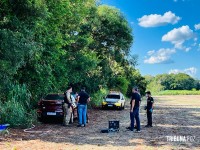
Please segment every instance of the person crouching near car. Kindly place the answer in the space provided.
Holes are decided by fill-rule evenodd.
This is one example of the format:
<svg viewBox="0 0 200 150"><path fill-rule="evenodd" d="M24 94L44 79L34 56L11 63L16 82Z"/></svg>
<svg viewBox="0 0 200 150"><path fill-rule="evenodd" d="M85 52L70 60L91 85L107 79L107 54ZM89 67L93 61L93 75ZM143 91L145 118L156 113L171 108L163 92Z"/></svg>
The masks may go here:
<svg viewBox="0 0 200 150"><path fill-rule="evenodd" d="M79 122L78 127L85 127L86 125L86 120L87 114L86 116L87 112L87 104L90 100L90 96L85 92L85 88L84 87L80 90L82 91L78 94L78 100L77 98L78 106L78 116Z"/></svg>
<svg viewBox="0 0 200 150"><path fill-rule="evenodd" d="M70 86L68 87L67 88L67 89L64 93L64 98L63 111L64 115L63 120L63 124L64 126L68 126L72 117L73 120L73 116L72 112L73 114L72 105L72 101L71 97L72 97L71 95L72 91L72 87Z"/></svg>
<svg viewBox="0 0 200 150"><path fill-rule="evenodd" d="M147 114L147 125L144 127L153 127L152 124L152 118L153 108L154 100L152 96L151 98L151 92L149 91L146 92L147 100L147 104L146 108Z"/></svg>

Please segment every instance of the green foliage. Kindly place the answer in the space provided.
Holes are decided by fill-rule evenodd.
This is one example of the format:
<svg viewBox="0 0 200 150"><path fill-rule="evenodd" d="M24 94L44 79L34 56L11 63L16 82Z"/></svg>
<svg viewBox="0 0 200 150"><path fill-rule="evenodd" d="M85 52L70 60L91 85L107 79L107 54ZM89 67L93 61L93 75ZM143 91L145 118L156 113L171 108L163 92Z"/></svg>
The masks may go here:
<svg viewBox="0 0 200 150"><path fill-rule="evenodd" d="M124 77L113 77L111 83L112 84L110 88L112 89L116 89L120 91L124 94L126 94L126 93L128 89L128 84L129 84L128 80Z"/></svg>
<svg viewBox="0 0 200 150"><path fill-rule="evenodd" d="M104 98L108 93L108 90L103 88L102 87L99 91L92 95L91 94L91 99L90 106L95 107L93 108L101 106L102 102Z"/></svg>
<svg viewBox="0 0 200 150"><path fill-rule="evenodd" d="M196 80L188 75L183 73L178 73L180 74L163 74L155 76L156 77L150 76L145 76L145 78L147 82L147 90L153 91L152 92L153 94L168 93L170 94L170 92L167 91L175 91L171 93L173 94L173 93L177 93L179 96L179 91L182 90L183 90L183 94L185 95L185 90L190 91L190 90L194 91L194 89L197 90L199 90L199 82L200 81ZM192 95L192 92L191 93Z"/></svg>
<svg viewBox="0 0 200 150"><path fill-rule="evenodd" d="M138 88L141 95L145 95L146 87L147 83L144 77L143 78L139 72L139 70L136 70L131 67L128 68L126 68L127 75L126 75L129 82L127 93L127 97L128 96L130 97L132 92L132 88L135 87L137 87Z"/></svg>
<svg viewBox="0 0 200 150"><path fill-rule="evenodd" d="M1 103L0 108L1 119L1 123L7 123L11 125L11 127L22 127L31 126L32 123L35 122L36 118L35 111L31 111L30 99L31 97L30 92L27 90L25 85L20 86L18 85L13 85L12 88L13 88L12 91L10 91L7 102L2 103L4 102L0 102Z"/></svg>
<svg viewBox="0 0 200 150"><path fill-rule="evenodd" d="M94 95L94 103L98 104L103 94L102 87L108 89L116 87L124 93L130 93L132 86L138 86L144 94L146 83L144 79L135 67L137 60L137 56L130 56L130 48L133 41L132 29L123 14L116 8L104 5L97 5L95 0L85 0L84 2L79 0L24 0L4 0L0 2L0 73L0 93L1 109L4 122L8 122L13 126L29 125L34 119L34 117L28 117L28 114L33 114L32 109L37 103L40 97L50 92L63 92L68 85L72 85L74 90L78 91L81 86L85 86L88 92ZM9 112L11 116L8 116L6 112ZM17 115L21 117L14 119Z"/></svg>
<svg viewBox="0 0 200 150"><path fill-rule="evenodd" d="M162 91L157 94L159 95L200 95L200 91L190 90L164 90L166 91Z"/></svg>

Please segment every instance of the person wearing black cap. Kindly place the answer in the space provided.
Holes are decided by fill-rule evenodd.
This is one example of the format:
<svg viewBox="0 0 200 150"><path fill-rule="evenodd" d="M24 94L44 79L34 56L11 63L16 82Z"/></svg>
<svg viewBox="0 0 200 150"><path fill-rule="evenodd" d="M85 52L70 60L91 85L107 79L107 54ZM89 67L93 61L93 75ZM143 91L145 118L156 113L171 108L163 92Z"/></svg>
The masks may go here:
<svg viewBox="0 0 200 150"><path fill-rule="evenodd" d="M147 104L146 108L147 114L147 125L144 127L152 127L152 118L153 108L154 100L152 96L151 98L151 92L149 91L146 92L147 100Z"/></svg>

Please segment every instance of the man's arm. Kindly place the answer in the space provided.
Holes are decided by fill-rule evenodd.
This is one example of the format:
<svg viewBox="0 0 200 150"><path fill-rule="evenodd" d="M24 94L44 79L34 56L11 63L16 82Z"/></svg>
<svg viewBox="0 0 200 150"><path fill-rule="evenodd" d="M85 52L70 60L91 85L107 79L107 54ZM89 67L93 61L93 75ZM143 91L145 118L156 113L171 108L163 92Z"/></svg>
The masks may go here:
<svg viewBox="0 0 200 150"><path fill-rule="evenodd" d="M154 99L152 97L152 109L154 109Z"/></svg>
<svg viewBox="0 0 200 150"><path fill-rule="evenodd" d="M133 112L133 109L135 105L135 99L132 99L132 103L130 112Z"/></svg>
<svg viewBox="0 0 200 150"><path fill-rule="evenodd" d="M90 96L87 100L87 102L90 102Z"/></svg>
<svg viewBox="0 0 200 150"><path fill-rule="evenodd" d="M77 96L77 104L79 102L80 96Z"/></svg>
<svg viewBox="0 0 200 150"><path fill-rule="evenodd" d="M71 103L71 97L70 93L67 93L67 99L68 103Z"/></svg>

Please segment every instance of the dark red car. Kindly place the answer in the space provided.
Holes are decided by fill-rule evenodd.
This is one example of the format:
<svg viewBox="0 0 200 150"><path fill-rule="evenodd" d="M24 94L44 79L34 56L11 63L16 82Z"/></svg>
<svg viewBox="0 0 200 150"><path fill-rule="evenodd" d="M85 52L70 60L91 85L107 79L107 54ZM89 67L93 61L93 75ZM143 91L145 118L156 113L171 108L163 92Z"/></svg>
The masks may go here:
<svg viewBox="0 0 200 150"><path fill-rule="evenodd" d="M46 118L54 117L57 118L62 119L64 115L63 112L63 106L64 98L64 94L48 94L47 96L41 99L38 103L38 111L37 109L38 118L41 122L42 121ZM74 116L76 112L74 109Z"/></svg>

